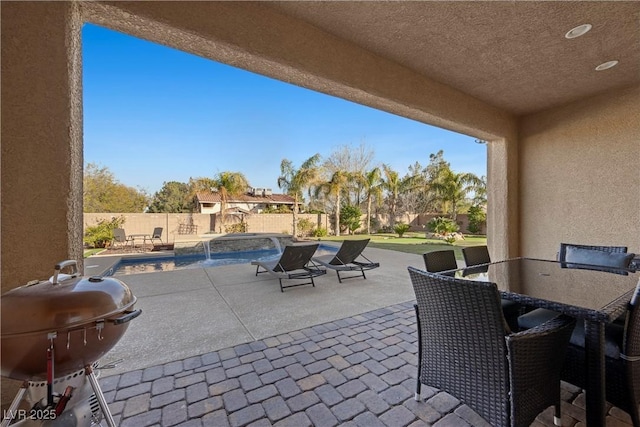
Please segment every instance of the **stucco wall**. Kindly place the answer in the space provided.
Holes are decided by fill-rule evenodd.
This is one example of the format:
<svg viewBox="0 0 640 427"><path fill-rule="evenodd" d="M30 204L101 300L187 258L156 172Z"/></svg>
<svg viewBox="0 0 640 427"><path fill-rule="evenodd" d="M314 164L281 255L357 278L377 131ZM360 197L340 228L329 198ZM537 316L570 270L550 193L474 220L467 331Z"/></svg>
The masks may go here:
<svg viewBox="0 0 640 427"><path fill-rule="evenodd" d="M520 136L520 212L521 224L520 243L523 256L554 258L560 242L611 245L627 245L630 251L640 253L640 86L606 94L524 118L521 123Z"/></svg>

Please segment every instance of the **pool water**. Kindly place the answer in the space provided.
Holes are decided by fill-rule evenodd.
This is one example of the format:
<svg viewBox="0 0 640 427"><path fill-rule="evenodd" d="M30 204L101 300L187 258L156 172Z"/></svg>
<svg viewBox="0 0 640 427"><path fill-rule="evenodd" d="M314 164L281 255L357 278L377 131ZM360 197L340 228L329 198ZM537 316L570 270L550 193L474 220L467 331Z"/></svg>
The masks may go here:
<svg viewBox="0 0 640 427"><path fill-rule="evenodd" d="M221 253L212 253L208 260L204 254L200 255L168 256L152 258L147 257L143 258L124 258L113 267L108 275L123 275L150 272L169 271L194 268L204 268L234 264L248 264L252 261L267 261L279 259L280 253L275 247L274 249L262 250L240 251ZM317 256L337 253L337 248L327 245L320 245L315 254Z"/></svg>

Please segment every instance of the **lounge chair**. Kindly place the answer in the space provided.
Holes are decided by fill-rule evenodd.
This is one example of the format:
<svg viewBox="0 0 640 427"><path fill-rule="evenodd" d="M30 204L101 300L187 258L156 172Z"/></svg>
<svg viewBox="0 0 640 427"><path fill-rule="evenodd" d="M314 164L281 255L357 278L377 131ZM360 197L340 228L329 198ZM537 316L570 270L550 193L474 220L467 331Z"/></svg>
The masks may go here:
<svg viewBox="0 0 640 427"><path fill-rule="evenodd" d="M317 248L318 244L304 245L286 245L279 259L272 261L252 261L251 264L256 266L256 276L261 273L268 273L279 279L281 293L286 288L310 284L315 287L314 277L327 273L313 264L311 259ZM282 279L310 279L306 282L283 286ZM261 267L264 271L260 271Z"/></svg>
<svg viewBox="0 0 640 427"><path fill-rule="evenodd" d="M366 280L365 271L380 267L379 263L371 261L362 254L370 239L364 239L362 240L347 240L343 241L341 246L335 255L329 255L314 257L313 261L327 268L335 270L337 274L340 284L343 279L358 277L362 276ZM360 271L360 274L340 277L340 271ZM357 261L359 257L364 261Z"/></svg>

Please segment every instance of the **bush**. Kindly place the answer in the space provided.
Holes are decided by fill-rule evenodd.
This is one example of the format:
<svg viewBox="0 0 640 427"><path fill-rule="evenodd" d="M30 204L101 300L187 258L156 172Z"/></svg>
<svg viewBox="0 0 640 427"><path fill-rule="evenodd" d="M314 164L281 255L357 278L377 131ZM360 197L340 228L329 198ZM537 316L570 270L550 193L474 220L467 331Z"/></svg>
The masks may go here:
<svg viewBox="0 0 640 427"><path fill-rule="evenodd" d="M315 237L326 237L328 234L328 232L326 228L322 227L318 227L312 231L312 236Z"/></svg>
<svg viewBox="0 0 640 427"><path fill-rule="evenodd" d="M347 205L342 208L340 214L340 220L341 228L345 228L347 230L352 234L362 225L360 219L362 215L361 209L357 206Z"/></svg>
<svg viewBox="0 0 640 427"><path fill-rule="evenodd" d="M299 237L304 237L309 236L314 228L314 223L308 219L306 218L302 218L298 220L297 226L297 230Z"/></svg>
<svg viewBox="0 0 640 427"><path fill-rule="evenodd" d="M233 224L225 226L225 232L228 233L246 233L248 230L248 224L244 222L240 222L240 223Z"/></svg>
<svg viewBox="0 0 640 427"><path fill-rule="evenodd" d="M399 222L401 223L398 223L394 226L394 230L399 236L401 238L403 237L404 233L408 231L411 227L410 225Z"/></svg>
<svg viewBox="0 0 640 427"><path fill-rule="evenodd" d="M114 239L113 230L117 228L121 228L125 221L124 216L119 217L113 217L110 219L102 219L97 221L96 225L90 226L87 227L84 235L83 240L90 248L103 248Z"/></svg>
<svg viewBox="0 0 640 427"><path fill-rule="evenodd" d="M474 205L469 208L468 213L468 220L469 222L468 227L468 231L471 233L476 234L481 232L483 223L486 221L486 214L481 207Z"/></svg>
<svg viewBox="0 0 640 427"><path fill-rule="evenodd" d="M427 224L430 230L440 236L445 237L452 233L459 231L459 226L451 219L443 217L435 217Z"/></svg>

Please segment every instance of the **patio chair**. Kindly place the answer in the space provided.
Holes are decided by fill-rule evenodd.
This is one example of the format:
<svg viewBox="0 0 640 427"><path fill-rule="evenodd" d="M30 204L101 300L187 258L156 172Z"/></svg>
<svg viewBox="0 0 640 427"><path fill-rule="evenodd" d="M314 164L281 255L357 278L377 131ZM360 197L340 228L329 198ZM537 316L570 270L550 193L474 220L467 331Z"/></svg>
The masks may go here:
<svg viewBox="0 0 640 427"><path fill-rule="evenodd" d="M435 251L424 253L423 256L426 271L436 273L451 270L456 270L458 267L454 250L441 250L439 251Z"/></svg>
<svg viewBox="0 0 640 427"><path fill-rule="evenodd" d="M627 247L621 246L597 246L561 243L558 255L558 261L565 263L562 267L569 268L584 268L597 269L597 267L610 267L616 269L624 269L629 267L631 262L635 255L631 253L627 253ZM538 308L520 316L518 320L518 324L521 329L528 329L544 322L557 315L559 313L546 309ZM624 319L616 321L619 323L624 321ZM606 272L612 270L602 269Z"/></svg>
<svg viewBox="0 0 640 427"><path fill-rule="evenodd" d="M615 406L629 413L634 427L640 427L640 415L638 409L640 402L640 281L629 304L624 324L615 323L605 326L605 357L606 399ZM586 384L585 332L583 323L579 322L576 326L571 338L564 364L562 379L583 389Z"/></svg>
<svg viewBox="0 0 640 427"><path fill-rule="evenodd" d="M112 243L114 248L115 248L118 243L122 248L126 249L130 242L133 249L133 239L129 238L126 234L124 229L120 228L115 228L113 231L113 239Z"/></svg>
<svg viewBox="0 0 640 427"><path fill-rule="evenodd" d="M326 270L320 269L313 263L311 259L319 245L317 244L309 245L286 245L278 260L270 261L252 261L250 265L256 265L256 276L261 273L268 273L279 279L281 293L286 288L300 286L310 284L315 288L314 277L326 274ZM282 279L307 279L310 281L284 286L283 285ZM264 271L260 271L261 267Z"/></svg>
<svg viewBox="0 0 640 427"><path fill-rule="evenodd" d="M560 426L560 375L561 365L575 320L566 316L559 316L534 329L525 332L511 333L506 326L499 303L500 297L495 283L462 280L408 267L417 302L415 306L418 332L418 374L415 399L419 401L421 387L423 383L447 392L464 402L493 426L529 426L537 415L551 405L555 406L555 423Z"/></svg>
<svg viewBox="0 0 640 427"><path fill-rule="evenodd" d="M469 247L462 248L462 252L465 263L467 267L469 267L482 264L486 264L491 262L487 246L473 246Z"/></svg>
<svg viewBox="0 0 640 427"><path fill-rule="evenodd" d="M163 227L155 227L149 239L154 246L155 246L154 240L160 240L160 244L164 244L162 237Z"/></svg>
<svg viewBox="0 0 640 427"><path fill-rule="evenodd" d="M347 240L343 241L338 251L335 255L327 255L314 257L313 261L325 267L336 271L340 284L345 279L363 276L366 280L365 270L377 269L381 264L372 261L365 257L362 253L365 248L371 239L363 239L361 240ZM340 272L347 272L350 271L359 271L359 274L348 276L340 276Z"/></svg>
<svg viewBox="0 0 640 427"><path fill-rule="evenodd" d="M455 259L455 254L453 250L446 250L427 253L423 255L427 272L439 272L449 270L457 269L457 263ZM487 246L478 246L474 247L462 248L463 256L467 267L490 263L489 255ZM524 310L522 305L513 301L505 299L501 299L501 304L505 318L511 330L518 331L518 317L523 314ZM439 268L444 268L441 270L436 270Z"/></svg>

